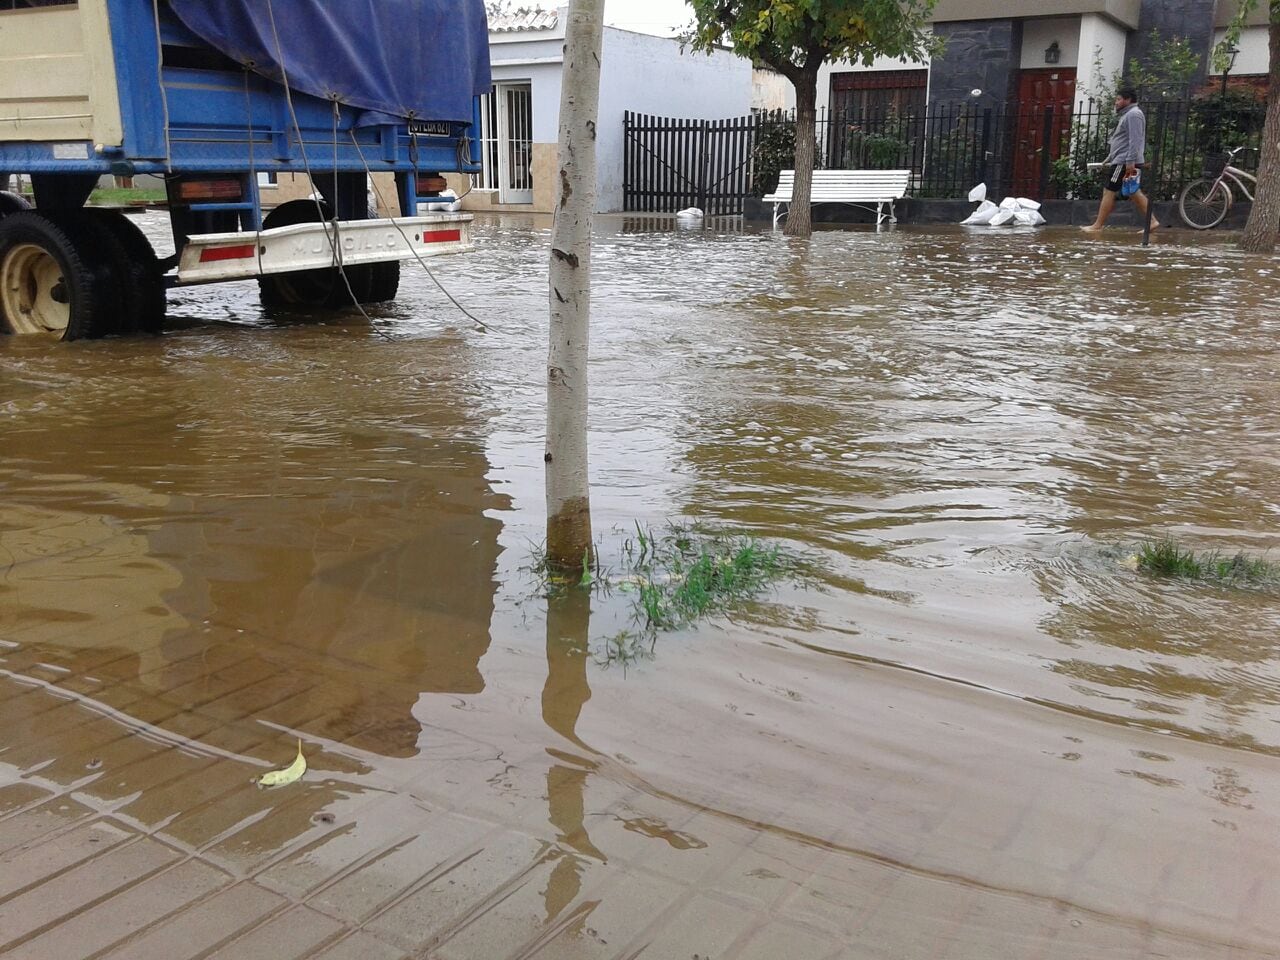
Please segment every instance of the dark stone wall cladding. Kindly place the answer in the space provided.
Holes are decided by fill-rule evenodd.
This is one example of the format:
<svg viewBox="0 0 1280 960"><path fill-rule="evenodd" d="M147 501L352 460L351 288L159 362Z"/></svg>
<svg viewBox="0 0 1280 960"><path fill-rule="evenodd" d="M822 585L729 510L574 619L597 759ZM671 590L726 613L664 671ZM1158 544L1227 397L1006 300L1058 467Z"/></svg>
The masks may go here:
<svg viewBox="0 0 1280 960"><path fill-rule="evenodd" d="M1022 41L1022 23L1017 19L1004 20L960 21L936 24L936 34L946 40L944 53L932 62L930 81L930 103L968 103L983 108L999 106L1016 97ZM971 96L972 89L980 89L983 93L977 99Z"/></svg>
<svg viewBox="0 0 1280 960"><path fill-rule="evenodd" d="M1207 73L1208 57L1214 34L1214 17L1216 0L1142 0L1138 30L1130 36L1127 55L1146 61L1150 51L1152 32L1157 30L1164 41L1177 37L1189 39L1194 50L1201 55L1201 68L1197 80L1203 80Z"/></svg>

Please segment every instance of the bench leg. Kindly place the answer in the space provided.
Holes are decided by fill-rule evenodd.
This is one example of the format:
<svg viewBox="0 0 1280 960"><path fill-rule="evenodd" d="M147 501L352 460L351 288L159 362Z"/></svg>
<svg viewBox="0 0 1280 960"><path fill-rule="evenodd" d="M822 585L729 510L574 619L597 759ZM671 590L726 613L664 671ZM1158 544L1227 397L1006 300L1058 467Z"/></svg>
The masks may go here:
<svg viewBox="0 0 1280 960"><path fill-rule="evenodd" d="M877 202L877 226L881 226L886 218L884 211L884 202Z"/></svg>
<svg viewBox="0 0 1280 960"><path fill-rule="evenodd" d="M891 200L889 203L889 216L890 222L895 224L898 222L896 216L896 201Z"/></svg>
<svg viewBox="0 0 1280 960"><path fill-rule="evenodd" d="M773 228L776 232L778 228L781 214L780 215L781 204L775 202L773 206Z"/></svg>

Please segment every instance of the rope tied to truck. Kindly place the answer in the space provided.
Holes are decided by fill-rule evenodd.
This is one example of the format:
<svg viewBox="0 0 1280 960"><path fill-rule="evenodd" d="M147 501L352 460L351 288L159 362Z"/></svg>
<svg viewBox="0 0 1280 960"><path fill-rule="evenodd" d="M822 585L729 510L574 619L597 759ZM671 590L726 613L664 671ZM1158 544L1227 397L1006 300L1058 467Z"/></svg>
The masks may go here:
<svg viewBox="0 0 1280 960"><path fill-rule="evenodd" d="M320 200L313 192L312 199L316 205L318 218L325 226L325 235L331 249L334 265L338 271L352 303L375 332L388 341L395 341L377 326L359 301L342 261L340 237L340 222L335 210L328 218ZM277 58L292 124L297 136L304 167L310 181L314 184L315 180L293 101L283 47L279 40L278 28L274 16L274 0L265 0L270 25L277 48ZM394 216L391 221L422 268L455 307L482 330L487 332L489 327L467 309L444 287L419 254ZM334 193L337 196L339 101L336 96L330 96L333 113ZM351 136L369 181L373 186L381 206L386 206L353 130Z"/></svg>

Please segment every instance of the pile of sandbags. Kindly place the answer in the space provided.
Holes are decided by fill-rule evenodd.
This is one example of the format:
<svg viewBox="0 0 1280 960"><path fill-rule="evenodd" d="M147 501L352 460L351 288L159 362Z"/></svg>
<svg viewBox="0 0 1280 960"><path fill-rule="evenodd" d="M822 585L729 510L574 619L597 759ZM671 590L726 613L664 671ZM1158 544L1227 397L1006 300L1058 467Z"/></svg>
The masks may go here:
<svg viewBox="0 0 1280 960"><path fill-rule="evenodd" d="M1040 212L1041 203L1025 198L1006 198L998 205L986 199L986 184L981 184L969 194L970 201L979 203L978 208L966 219L962 221L962 225L986 225L994 227L1009 224L1025 226L1039 226L1045 224L1046 220Z"/></svg>

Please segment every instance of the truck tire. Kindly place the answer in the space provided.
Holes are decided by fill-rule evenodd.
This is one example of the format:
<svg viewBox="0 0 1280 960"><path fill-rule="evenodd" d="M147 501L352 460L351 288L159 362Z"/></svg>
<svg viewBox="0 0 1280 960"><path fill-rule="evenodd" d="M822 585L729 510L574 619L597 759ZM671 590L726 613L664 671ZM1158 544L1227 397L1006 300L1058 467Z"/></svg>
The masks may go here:
<svg viewBox="0 0 1280 960"><path fill-rule="evenodd" d="M265 276L259 279L261 301L264 307L323 308L330 309L351 306L353 301L361 305L391 301L397 296L400 277L400 261L388 261L379 263L348 266L343 269L328 268ZM264 229L297 224L320 222L322 218L314 200L295 200L286 202L266 216L263 223ZM322 201L320 205L327 220L330 208ZM376 213L370 209L370 219L376 218Z"/></svg>
<svg viewBox="0 0 1280 960"><path fill-rule="evenodd" d="M24 198L18 194L8 191L0 191L0 218L12 213L32 209L31 204Z"/></svg>
<svg viewBox="0 0 1280 960"><path fill-rule="evenodd" d="M371 304L394 300L398 292L401 272L401 266L400 261L388 261L357 268L368 271L369 275L366 298L360 302Z"/></svg>
<svg viewBox="0 0 1280 960"><path fill-rule="evenodd" d="M100 336L138 332L146 293L147 279L144 266L131 257L96 210L78 209L71 210L47 211L46 216L61 227L77 245L83 259L98 275L98 307L101 315L94 325Z"/></svg>
<svg viewBox="0 0 1280 960"><path fill-rule="evenodd" d="M317 308L330 309L350 304L352 298L340 270L334 266L259 277L260 299L263 306L269 308ZM319 222L330 218L330 209L327 203L301 199L288 201L271 211L263 220L263 229ZM361 290L355 290L354 278L349 277L358 300Z"/></svg>
<svg viewBox="0 0 1280 960"><path fill-rule="evenodd" d="M396 260L348 268L349 275L354 271L359 271L362 296L360 300L360 304L375 304L394 300L398 292L401 269L400 261ZM367 212L367 219L378 219L379 213L375 206L370 205ZM356 289L356 281L352 280L352 287Z"/></svg>
<svg viewBox="0 0 1280 960"><path fill-rule="evenodd" d="M126 330L157 334L162 330L167 310L166 293L163 273L158 259L150 242L134 222L121 212L106 210L85 210L87 215L97 220L110 234L123 256L123 262L132 290L125 296L133 301L128 313Z"/></svg>
<svg viewBox="0 0 1280 960"><path fill-rule="evenodd" d="M86 244L48 217L36 211L17 211L0 219L0 329L11 334L44 334L63 340L95 338L105 333L101 308L105 293L104 276L100 268L85 256Z"/></svg>

